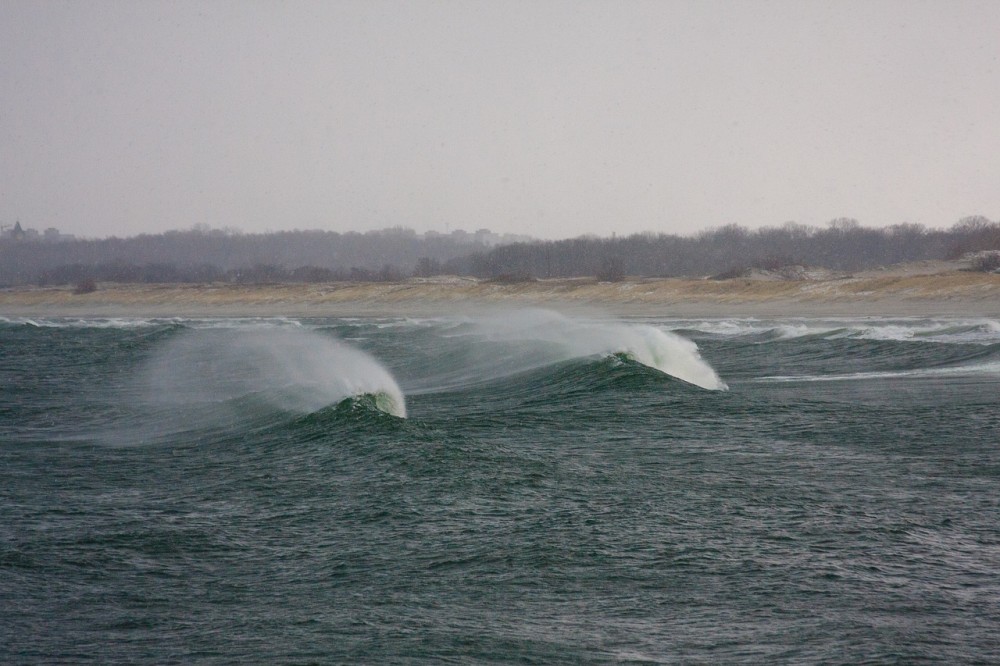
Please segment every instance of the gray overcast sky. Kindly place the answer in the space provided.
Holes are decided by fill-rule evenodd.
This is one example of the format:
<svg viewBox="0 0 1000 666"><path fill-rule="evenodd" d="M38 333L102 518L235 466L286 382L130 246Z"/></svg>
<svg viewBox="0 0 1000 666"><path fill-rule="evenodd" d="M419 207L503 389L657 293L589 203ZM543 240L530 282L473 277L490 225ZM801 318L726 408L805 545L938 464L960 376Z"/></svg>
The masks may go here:
<svg viewBox="0 0 1000 666"><path fill-rule="evenodd" d="M423 231L482 227L549 238L644 231L685 233L729 223L758 228L792 221L819 226L836 217L854 217L869 227L914 222L941 228L973 213L1000 219L1000 1L982 1L542 1L172 2L7 0L0 5L0 222L91 236L128 235L209 224L255 231L290 229L365 230L400 225Z"/></svg>

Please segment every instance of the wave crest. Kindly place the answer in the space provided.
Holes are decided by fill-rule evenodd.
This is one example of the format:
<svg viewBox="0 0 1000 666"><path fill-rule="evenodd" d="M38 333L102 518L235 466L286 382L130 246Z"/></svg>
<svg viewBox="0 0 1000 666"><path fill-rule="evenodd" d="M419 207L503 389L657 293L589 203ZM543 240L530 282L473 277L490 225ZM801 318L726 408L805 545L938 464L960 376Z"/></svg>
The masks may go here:
<svg viewBox="0 0 1000 666"><path fill-rule="evenodd" d="M256 403L287 412L310 413L353 397L366 395L381 396L374 401L377 407L399 417L406 417L405 399L395 379L379 362L364 352L321 334L292 328L247 330L188 330L173 338L150 359L146 369L143 388L152 406L191 408L230 402L251 396Z"/></svg>
<svg viewBox="0 0 1000 666"><path fill-rule="evenodd" d="M449 354L438 359L441 370L436 376L420 378L413 387L420 391L454 389L536 369L572 359L623 353L640 363L699 387L712 390L726 390L727 386L708 363L702 359L695 343L676 334L648 325L611 321L588 321L574 318L549 310L537 308L497 312L463 321L462 325L448 330Z"/></svg>

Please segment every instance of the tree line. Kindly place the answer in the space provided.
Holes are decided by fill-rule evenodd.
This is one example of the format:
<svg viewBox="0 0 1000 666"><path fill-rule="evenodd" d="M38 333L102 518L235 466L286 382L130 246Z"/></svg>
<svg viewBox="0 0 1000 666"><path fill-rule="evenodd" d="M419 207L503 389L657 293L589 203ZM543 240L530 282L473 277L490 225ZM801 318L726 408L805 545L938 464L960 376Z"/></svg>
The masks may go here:
<svg viewBox="0 0 1000 666"><path fill-rule="evenodd" d="M399 227L372 232L287 231L261 234L245 234L233 231L202 228L126 238L112 238L51 243L0 240L0 285L66 284L85 278L115 282L312 281L395 279L408 275L421 257L441 262L465 254L488 249L486 229L475 233L456 231L449 234L418 234L412 230Z"/></svg>
<svg viewBox="0 0 1000 666"><path fill-rule="evenodd" d="M835 219L822 228L794 224L750 230L733 224L687 236L649 232L613 238L581 237L556 241L517 242L491 247L472 236L420 235L411 230L398 228L361 234L312 231L247 234L199 229L133 237L46 243L0 241L0 285L63 285L87 280L147 283L396 281L407 277L451 274L490 279L525 279L595 276L608 281L628 276L664 277L734 275L747 268L800 265L850 271L908 261L956 258L973 251L1000 250L1000 223L980 216L964 218L948 229L931 229L915 224L900 224L885 228L864 227L853 219Z"/></svg>
<svg viewBox="0 0 1000 666"><path fill-rule="evenodd" d="M979 216L964 218L947 230L934 230L915 224L900 224L885 228L866 228L853 219L834 219L824 229L792 223L755 230L729 225L690 236L645 233L616 238L583 237L557 241L503 245L485 252L478 252L446 262L441 271L484 278L596 277L611 280L627 276L668 277L704 277L722 274L736 275L750 268L775 268L794 265L853 271L910 261L957 258L971 252L1000 249L1000 223Z"/></svg>

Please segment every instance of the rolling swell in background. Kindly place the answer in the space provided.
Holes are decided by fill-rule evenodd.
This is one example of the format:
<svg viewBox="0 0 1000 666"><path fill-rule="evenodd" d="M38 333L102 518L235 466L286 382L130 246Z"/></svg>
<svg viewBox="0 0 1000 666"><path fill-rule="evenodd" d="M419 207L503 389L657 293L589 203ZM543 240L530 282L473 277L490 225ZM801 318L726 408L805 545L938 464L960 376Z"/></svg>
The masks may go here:
<svg viewBox="0 0 1000 666"><path fill-rule="evenodd" d="M1000 470L995 434L1000 431L1000 327L993 320L614 320L531 310L424 319L254 319L0 320L0 657L7 662L161 663L174 661L519 662L573 663L710 661L987 662L1000 658L995 636L1000 628L1000 503L995 492Z"/></svg>

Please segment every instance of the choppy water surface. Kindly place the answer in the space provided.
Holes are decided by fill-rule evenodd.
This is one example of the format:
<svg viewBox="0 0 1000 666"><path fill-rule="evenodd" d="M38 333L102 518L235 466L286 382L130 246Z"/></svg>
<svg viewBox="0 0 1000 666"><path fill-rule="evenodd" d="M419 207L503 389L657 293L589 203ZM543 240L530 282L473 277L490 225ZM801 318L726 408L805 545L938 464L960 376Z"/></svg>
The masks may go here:
<svg viewBox="0 0 1000 666"><path fill-rule="evenodd" d="M973 319L616 320L531 310L426 319L0 319L0 661L7 663L345 662L349 663L894 662L974 663L1000 661L1000 323Z"/></svg>

